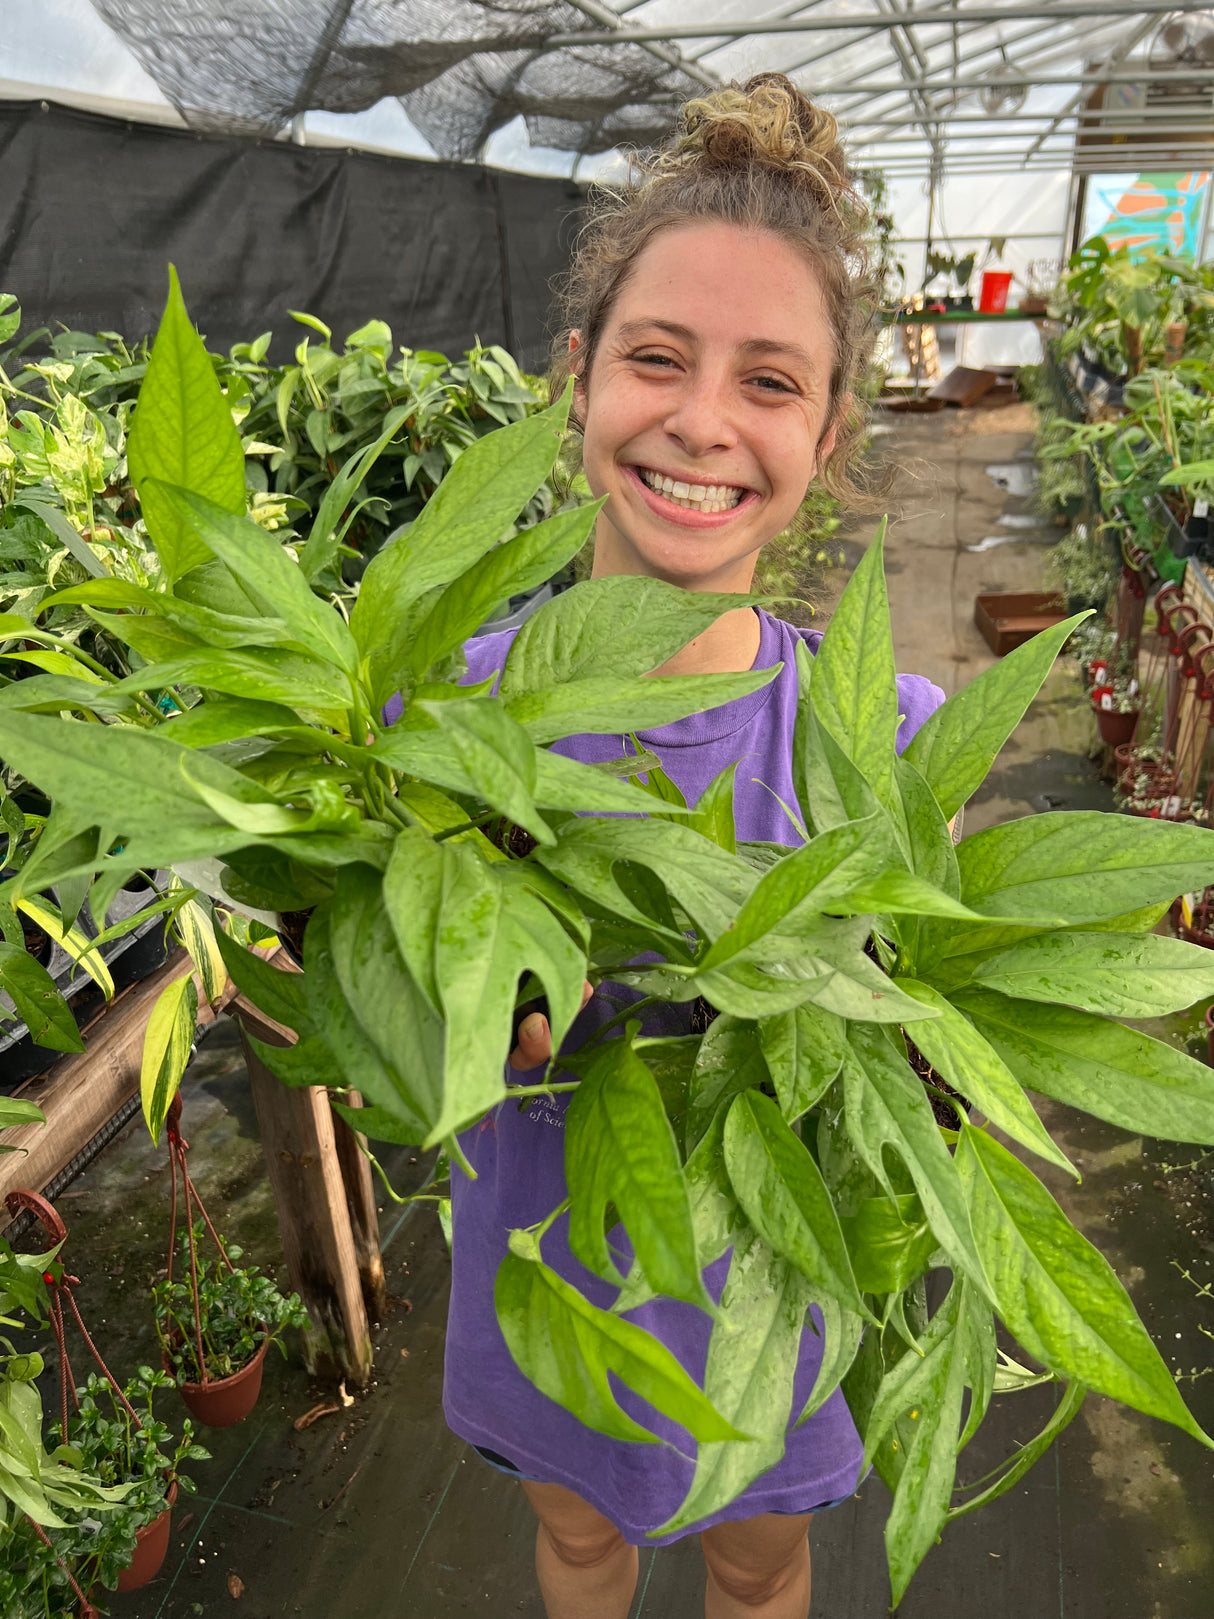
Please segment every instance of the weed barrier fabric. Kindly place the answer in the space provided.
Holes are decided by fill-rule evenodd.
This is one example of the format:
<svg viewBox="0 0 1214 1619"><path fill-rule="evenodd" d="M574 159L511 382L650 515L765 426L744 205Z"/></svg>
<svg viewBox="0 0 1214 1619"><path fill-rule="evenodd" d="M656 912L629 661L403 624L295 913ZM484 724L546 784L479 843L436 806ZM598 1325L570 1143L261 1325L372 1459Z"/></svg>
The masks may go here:
<svg viewBox="0 0 1214 1619"><path fill-rule="evenodd" d="M338 340L373 317L388 320L397 343L458 355L476 338L505 345L527 369L542 369L547 355L548 282L566 267L584 192L568 181L509 174L474 165L432 162L139 125L47 103L0 103L0 289L16 294L25 312L21 329L117 330L130 339L154 332L164 300L167 263L174 262L191 292L192 312L211 349L221 350L273 328L272 359L286 360L303 334L287 311L306 310L330 324Z"/></svg>

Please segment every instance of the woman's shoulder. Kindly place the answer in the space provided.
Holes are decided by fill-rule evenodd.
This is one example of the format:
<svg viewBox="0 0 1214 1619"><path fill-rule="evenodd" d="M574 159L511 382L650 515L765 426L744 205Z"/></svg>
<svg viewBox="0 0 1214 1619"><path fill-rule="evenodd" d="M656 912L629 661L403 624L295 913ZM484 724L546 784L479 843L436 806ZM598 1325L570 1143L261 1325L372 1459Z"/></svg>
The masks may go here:
<svg viewBox="0 0 1214 1619"><path fill-rule="evenodd" d="M898 751L903 752L925 721L946 699L946 693L928 678L917 674L899 672L896 677L900 717L897 738ZM802 642L813 657L823 641L824 631L794 625L771 617L770 622L786 643L785 663L795 667L795 650L797 641Z"/></svg>

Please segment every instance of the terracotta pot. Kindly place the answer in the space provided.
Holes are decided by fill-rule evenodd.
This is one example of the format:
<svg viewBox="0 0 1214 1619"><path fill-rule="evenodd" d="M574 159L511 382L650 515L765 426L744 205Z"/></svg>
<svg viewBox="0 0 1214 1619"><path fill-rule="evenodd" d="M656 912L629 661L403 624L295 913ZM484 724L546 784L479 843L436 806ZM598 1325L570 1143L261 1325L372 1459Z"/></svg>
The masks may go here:
<svg viewBox="0 0 1214 1619"><path fill-rule="evenodd" d="M1106 744L1116 746L1126 744L1132 740L1139 719L1139 711L1121 712L1094 707L1099 731L1102 739Z"/></svg>
<svg viewBox="0 0 1214 1619"><path fill-rule="evenodd" d="M177 1497L177 1484L175 1480L170 1483L165 1509L152 1521L137 1530L135 1547L131 1562L119 1575L117 1591L123 1593L138 1590L152 1581L159 1572L168 1551L171 1525L171 1509Z"/></svg>
<svg viewBox="0 0 1214 1619"><path fill-rule="evenodd" d="M181 1395L191 1414L206 1426L217 1428L232 1426L244 1420L253 1410L260 1393L264 1360L269 1344L268 1336L262 1342L253 1358L236 1373L226 1378L205 1383L186 1383L180 1386Z"/></svg>

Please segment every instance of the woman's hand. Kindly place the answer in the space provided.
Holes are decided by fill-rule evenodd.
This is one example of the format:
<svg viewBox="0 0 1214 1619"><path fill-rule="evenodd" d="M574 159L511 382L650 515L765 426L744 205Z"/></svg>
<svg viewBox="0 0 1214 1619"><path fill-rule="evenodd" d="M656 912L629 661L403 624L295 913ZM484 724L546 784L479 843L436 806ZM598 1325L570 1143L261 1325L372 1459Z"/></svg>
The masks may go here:
<svg viewBox="0 0 1214 1619"><path fill-rule="evenodd" d="M551 1030L547 1019L541 1012L532 1012L520 1025L518 1032L518 1043L509 1058L509 1065L516 1070L529 1070L546 1063L552 1054ZM588 981L583 984L582 1007L586 1005L594 992Z"/></svg>

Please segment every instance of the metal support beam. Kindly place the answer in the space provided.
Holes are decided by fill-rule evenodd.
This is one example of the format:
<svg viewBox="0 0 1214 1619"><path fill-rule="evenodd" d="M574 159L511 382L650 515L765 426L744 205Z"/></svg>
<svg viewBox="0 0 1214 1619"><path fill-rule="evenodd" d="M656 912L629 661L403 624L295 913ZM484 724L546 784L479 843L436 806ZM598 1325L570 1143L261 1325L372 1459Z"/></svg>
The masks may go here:
<svg viewBox="0 0 1214 1619"><path fill-rule="evenodd" d="M1155 17L1147 17L1141 26L1133 30L1123 43L1114 52L1108 62L1108 66L1115 69L1129 54L1157 25ZM1047 132L1030 146L1025 157L1031 157L1045 139L1065 121L1069 113L1082 106L1087 98L1088 91L1080 90L1071 99L1067 107L1058 117Z"/></svg>
<svg viewBox="0 0 1214 1619"><path fill-rule="evenodd" d="M650 28L622 28L613 25L605 32L584 32L551 35L545 45L551 49L580 45L626 43L645 44L699 38L739 39L765 35L841 31L872 30L876 24L871 13L823 13L816 11L809 16L765 18L744 22L676 23ZM1090 18L1160 16L1208 10L1208 0L1077 0L1045 7L1039 2L1025 5L979 5L966 8L938 7L888 18L884 26L893 28L975 23L1001 23L1035 19L1054 24ZM572 0L582 11L600 10L595 0Z"/></svg>
<svg viewBox="0 0 1214 1619"><path fill-rule="evenodd" d="M626 42L644 44L651 54L669 66L713 89L719 88L722 82L720 76L687 60L678 49L669 48L660 42L667 36L656 34L653 41L629 38ZM626 31L630 36L647 31L641 30L622 30L619 13L599 0L569 0L571 4L590 19L606 26L606 33L593 36L596 41L611 44L623 42L622 36ZM554 39L550 39L542 46L545 50L554 48ZM571 36L571 43L585 43L582 39Z"/></svg>

